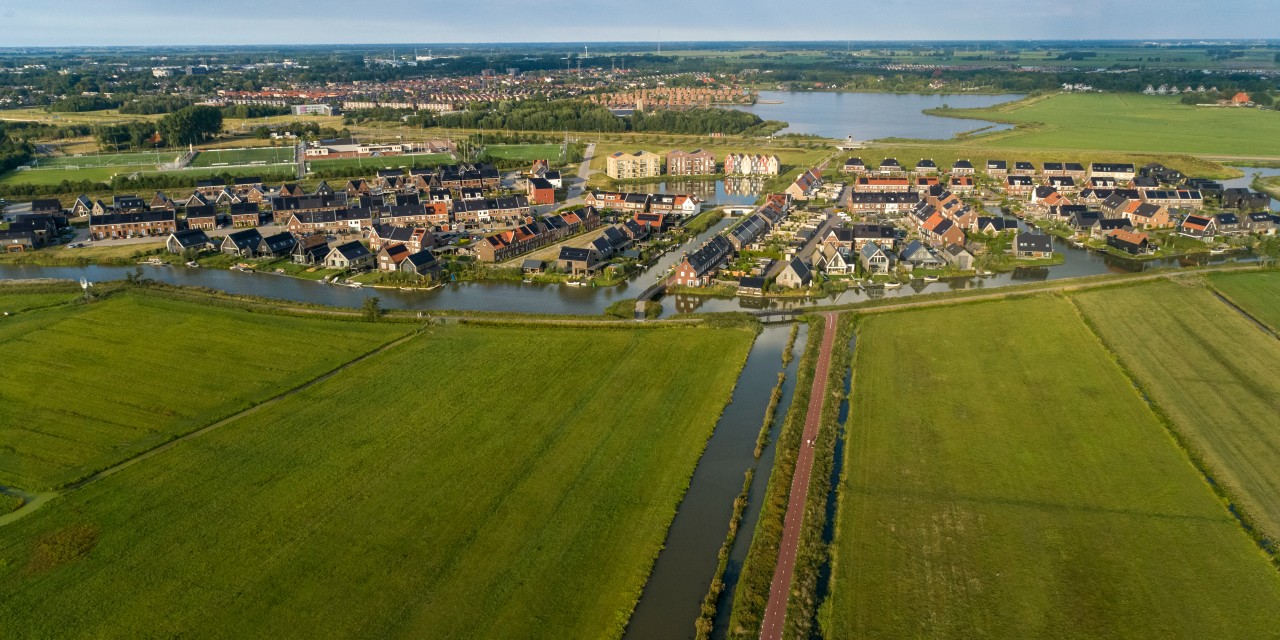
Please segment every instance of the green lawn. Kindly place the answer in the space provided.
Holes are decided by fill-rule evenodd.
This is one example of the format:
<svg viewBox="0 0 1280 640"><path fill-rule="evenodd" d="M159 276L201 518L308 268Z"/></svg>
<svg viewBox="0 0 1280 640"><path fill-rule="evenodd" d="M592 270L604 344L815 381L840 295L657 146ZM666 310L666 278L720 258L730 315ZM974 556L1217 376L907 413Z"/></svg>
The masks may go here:
<svg viewBox="0 0 1280 640"><path fill-rule="evenodd" d="M376 169L401 168L416 166L449 164L455 162L450 154L438 153L436 154L420 154L355 158L316 159L306 159L311 171L320 171L337 168L360 167L368 168L371 172Z"/></svg>
<svg viewBox="0 0 1280 640"><path fill-rule="evenodd" d="M294 163L294 147L263 147L261 148L227 149L214 149L201 151L189 166L196 167L205 167L233 165L243 165L255 163L267 164Z"/></svg>
<svg viewBox="0 0 1280 640"><path fill-rule="evenodd" d="M79 290L62 292L42 293L10 293L0 286L0 313L8 313L12 314L25 311L58 305L74 300L82 295Z"/></svg>
<svg viewBox="0 0 1280 640"><path fill-rule="evenodd" d="M1268 272L1266 273L1232 273L1212 274L1208 276L1211 285L1227 298L1244 309L1255 318L1275 331L1280 332L1280 272Z"/></svg>
<svg viewBox="0 0 1280 640"><path fill-rule="evenodd" d="M829 599L821 612L825 638L1251 638L1271 636L1280 625L1280 577L1218 500L1069 304L1059 298L1042 297L868 317L860 325Z"/></svg>
<svg viewBox="0 0 1280 640"><path fill-rule="evenodd" d="M0 371L0 403L9 422L0 433L0 476L0 484L37 490L65 484L305 382L407 331L405 325L367 325L256 314L178 302L143 294L115 296L96 304L63 306L19 314L0 323L5 365ZM8 297L0 294L0 306L5 306Z"/></svg>
<svg viewBox="0 0 1280 640"><path fill-rule="evenodd" d="M1107 342L1207 464L1217 481L1226 485L1272 540L1280 540L1280 404L1280 343L1201 287L1166 282L1080 294L1076 301ZM1274 273L1261 276L1275 280Z"/></svg>
<svg viewBox="0 0 1280 640"><path fill-rule="evenodd" d="M45 169L18 171L10 171L0 175L0 184L57 185L64 181L74 182L85 181L109 182L112 177L116 174L155 168L153 164L145 167L91 167L71 170L65 169Z"/></svg>
<svg viewBox="0 0 1280 640"><path fill-rule="evenodd" d="M1062 94L983 109L953 110L950 114L1034 126L1021 131L993 134L983 145L995 148L1007 147L1123 151L1135 152L1212 154L1234 156L1280 156L1280 113L1255 109L1184 106L1177 97L1130 94Z"/></svg>
<svg viewBox="0 0 1280 640"><path fill-rule="evenodd" d="M440 327L260 411L119 472L6 527L0 539L0 636L79 638L115 636L354 638L618 638L655 558L693 468L744 362L753 335L740 330L503 328L451 325Z"/></svg>
<svg viewBox="0 0 1280 640"><path fill-rule="evenodd" d="M183 155L184 151L176 150L156 152L111 153L76 156L36 157L36 163L37 167L55 167L74 166L83 168L92 167L147 167L153 169L158 164L174 162Z"/></svg>
<svg viewBox="0 0 1280 640"><path fill-rule="evenodd" d="M543 159L548 160L554 165L559 163L561 156L561 144L511 144L509 145L486 145L485 150L486 154L495 158L510 160L522 160L530 163L536 160Z"/></svg>

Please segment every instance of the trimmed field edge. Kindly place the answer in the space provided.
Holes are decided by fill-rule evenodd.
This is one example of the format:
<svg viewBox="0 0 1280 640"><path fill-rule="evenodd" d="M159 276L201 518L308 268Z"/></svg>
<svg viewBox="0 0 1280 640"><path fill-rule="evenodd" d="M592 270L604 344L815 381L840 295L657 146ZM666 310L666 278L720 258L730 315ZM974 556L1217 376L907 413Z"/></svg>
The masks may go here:
<svg viewBox="0 0 1280 640"><path fill-rule="evenodd" d="M1229 514L1240 526L1242 531L1256 546L1261 554L1265 556L1276 570L1280 571L1280 548L1257 523L1238 497L1234 489L1217 480L1203 454L1180 430L1174 421L1152 397L1135 372L1129 368L1117 351L1105 340L1097 327L1072 296L1064 293L1060 295L1068 302L1075 313L1126 378L1148 408L1157 419L1174 445L1182 452L1186 459L1218 499Z"/></svg>
<svg viewBox="0 0 1280 640"><path fill-rule="evenodd" d="M740 574L726 636L730 638L743 639L758 637L769 595L773 574L777 561L790 490L809 404L817 358L821 350L822 340L812 338L823 333L825 322L822 316L810 316L809 339L798 366L792 401L777 443L774 465L767 484L759 518Z"/></svg>

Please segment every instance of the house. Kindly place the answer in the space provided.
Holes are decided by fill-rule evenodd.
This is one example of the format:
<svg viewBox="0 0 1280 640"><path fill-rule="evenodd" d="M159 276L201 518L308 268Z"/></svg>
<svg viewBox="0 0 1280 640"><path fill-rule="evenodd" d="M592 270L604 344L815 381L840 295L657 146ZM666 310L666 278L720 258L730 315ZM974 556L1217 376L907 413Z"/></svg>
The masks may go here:
<svg viewBox="0 0 1280 640"><path fill-rule="evenodd" d="M1136 175L1135 169L1133 163L1091 163L1089 175L1114 178L1117 182L1129 182L1133 180Z"/></svg>
<svg viewBox="0 0 1280 640"><path fill-rule="evenodd" d="M1051 238L1047 235L1026 232L1016 235L1013 249L1014 257L1037 259L1050 258L1053 254Z"/></svg>
<svg viewBox="0 0 1280 640"><path fill-rule="evenodd" d="M1035 186L1033 179L1027 175L1016 174L1018 175L1010 175L1006 176L1006 192L1011 196L1027 196L1034 190Z"/></svg>
<svg viewBox="0 0 1280 640"><path fill-rule="evenodd" d="M889 178L861 176L854 182L853 191L861 193L876 192L880 193L889 192L907 192L913 190L913 185L911 180L905 177Z"/></svg>
<svg viewBox="0 0 1280 640"><path fill-rule="evenodd" d="M912 209L920 202L920 195L914 191L904 192L869 192L851 191L845 207L852 213L873 213L896 214Z"/></svg>
<svg viewBox="0 0 1280 640"><path fill-rule="evenodd" d="M776 278L776 285L793 289L807 287L812 281L812 272L808 265L798 257L794 257L787 262Z"/></svg>
<svg viewBox="0 0 1280 640"><path fill-rule="evenodd" d="M1152 251L1147 234L1143 233L1124 230L1113 230L1107 234L1106 239L1107 246L1123 251L1132 255L1144 255Z"/></svg>
<svg viewBox="0 0 1280 640"><path fill-rule="evenodd" d="M864 270L870 275L885 274L890 272L894 264L894 257L891 251L884 249L874 242L867 242L859 251L859 260Z"/></svg>
<svg viewBox="0 0 1280 640"><path fill-rule="evenodd" d="M935 269L940 268L944 265L943 260L929 247L917 239L910 242L899 252L899 260L915 268Z"/></svg>
<svg viewBox="0 0 1280 640"><path fill-rule="evenodd" d="M309 265L322 265L330 250L324 235L300 236L291 253L291 261L296 264Z"/></svg>
<svg viewBox="0 0 1280 640"><path fill-rule="evenodd" d="M277 257L286 255L290 255L297 242L296 237L292 234L286 231L271 235L263 238L256 253L261 256L270 256Z"/></svg>
<svg viewBox="0 0 1280 640"><path fill-rule="evenodd" d="M948 182L948 189L953 192L962 195L966 195L972 193L976 188L974 180L972 176L951 176Z"/></svg>
<svg viewBox="0 0 1280 640"><path fill-rule="evenodd" d="M1047 185L1062 193L1073 193L1078 190L1075 178L1071 176L1060 175L1062 176L1049 176L1045 179Z"/></svg>
<svg viewBox="0 0 1280 640"><path fill-rule="evenodd" d="M324 265L329 268L350 269L356 269L371 265L374 258L372 253L360 241L349 241L349 242L333 247L324 259Z"/></svg>
<svg viewBox="0 0 1280 640"><path fill-rule="evenodd" d="M941 252L943 259L955 269L967 271L974 268L975 259L973 255L962 246L958 244L950 244L943 248Z"/></svg>
<svg viewBox="0 0 1280 640"><path fill-rule="evenodd" d="M767 176L779 175L781 168L779 157L775 156L744 154L728 154L725 159L723 171L726 175Z"/></svg>
<svg viewBox="0 0 1280 640"><path fill-rule="evenodd" d="M1078 231L1090 229L1098 222L1103 219L1102 212L1085 208L1080 208L1073 211L1069 220L1067 221L1070 226Z"/></svg>
<svg viewBox="0 0 1280 640"><path fill-rule="evenodd" d="M738 295L743 296L762 296L766 282L765 278L748 276L740 279L738 289Z"/></svg>
<svg viewBox="0 0 1280 640"><path fill-rule="evenodd" d="M938 173L938 168L935 162L931 159L921 159L916 165L914 170L916 174L923 175L934 174Z"/></svg>
<svg viewBox="0 0 1280 640"><path fill-rule="evenodd" d="M401 262L410 255L411 252L407 246L403 244L389 244L382 247L376 254L376 263L378 270L385 271L399 271Z"/></svg>
<svg viewBox="0 0 1280 640"><path fill-rule="evenodd" d="M865 244L873 242L883 247L892 249L898 239L898 229L890 225L872 224L857 224L850 229L851 243L849 247L850 251L860 251Z"/></svg>
<svg viewBox="0 0 1280 640"><path fill-rule="evenodd" d="M0 253L21 253L35 249L37 245L35 234L31 231L18 229L9 228L7 229L0 229Z"/></svg>
<svg viewBox="0 0 1280 640"><path fill-rule="evenodd" d="M157 191L150 202L148 207L152 210L174 210L176 207L176 203L167 195L161 191Z"/></svg>
<svg viewBox="0 0 1280 640"><path fill-rule="evenodd" d="M1013 173L1018 175L1031 176L1036 174L1037 170L1033 163L1025 161L1015 161Z"/></svg>
<svg viewBox="0 0 1280 640"><path fill-rule="evenodd" d="M902 165L894 158L885 158L878 164L877 171L882 174L887 175L897 174L904 172Z"/></svg>
<svg viewBox="0 0 1280 640"><path fill-rule="evenodd" d="M793 200L807 200L811 195L821 184L821 172L814 170L805 170L784 192Z"/></svg>
<svg viewBox="0 0 1280 640"><path fill-rule="evenodd" d="M1272 215L1264 212L1254 212L1243 215L1242 225L1246 225L1250 233L1265 235L1276 235L1276 222Z"/></svg>
<svg viewBox="0 0 1280 640"><path fill-rule="evenodd" d="M601 257L594 247L575 247L563 246L560 250L557 260L557 266L560 271L574 275L588 274L596 270Z"/></svg>
<svg viewBox="0 0 1280 640"><path fill-rule="evenodd" d="M1239 92L1231 98L1231 104L1235 106L1246 106L1252 103L1249 94L1243 92Z"/></svg>
<svg viewBox="0 0 1280 640"><path fill-rule="evenodd" d="M716 173L716 162L715 157L712 153L699 149L689 152L685 152L681 150L673 150L666 155L667 175L711 175Z"/></svg>
<svg viewBox="0 0 1280 640"><path fill-rule="evenodd" d="M186 228L191 229L213 230L219 226L219 215L216 209L213 205L186 206L185 215Z"/></svg>
<svg viewBox="0 0 1280 640"><path fill-rule="evenodd" d="M543 272L545 268L545 263L541 260L531 258L523 261L521 268L523 275L539 274Z"/></svg>
<svg viewBox="0 0 1280 640"><path fill-rule="evenodd" d="M1008 175L1008 165L1006 160L988 160L986 164L986 173L990 176L996 178L1002 178Z"/></svg>
<svg viewBox="0 0 1280 640"><path fill-rule="evenodd" d="M260 204L255 202L245 201L229 205L229 213L233 227L250 227L262 224L263 218L263 214L260 208Z"/></svg>
<svg viewBox="0 0 1280 640"><path fill-rule="evenodd" d="M258 256L264 239L260 232L255 228L250 228L232 233L225 237L220 246L220 252L244 258L253 258Z"/></svg>
<svg viewBox="0 0 1280 640"><path fill-rule="evenodd" d="M1018 229L1018 220L1015 218L1003 217L978 217L976 225L976 231L987 234L997 234L1009 232L1016 232Z"/></svg>
<svg viewBox="0 0 1280 640"><path fill-rule="evenodd" d="M613 179L630 179L652 177L657 177L661 175L662 157L655 153L641 150L630 154L620 151L614 153L606 158L606 174Z"/></svg>
<svg viewBox="0 0 1280 640"><path fill-rule="evenodd" d="M1163 206L1137 201L1132 201L1138 205L1126 209L1122 216L1131 221L1135 227L1140 229L1167 227L1171 225L1170 217L1167 209Z"/></svg>
<svg viewBox="0 0 1280 640"><path fill-rule="evenodd" d="M149 207L146 201L135 195L114 195L112 201L112 208L115 212L122 213L133 213L147 211ZM39 201L33 202L32 213L40 213L44 211L37 211L35 207L36 202L58 202L55 200L50 201Z"/></svg>
<svg viewBox="0 0 1280 640"><path fill-rule="evenodd" d="M1239 217L1236 213L1225 212L1214 215L1215 226L1219 235L1247 235L1248 229L1241 221Z"/></svg>
<svg viewBox="0 0 1280 640"><path fill-rule="evenodd" d="M854 157L847 159L842 167L841 173L851 173L858 174L865 173L867 169L865 163L859 158Z"/></svg>
<svg viewBox="0 0 1280 640"><path fill-rule="evenodd" d="M695 251L684 255L681 262L676 266L669 280L671 285L696 287L704 286L710 283L710 275L732 252L732 247L727 239L720 235L716 235Z"/></svg>
<svg viewBox="0 0 1280 640"><path fill-rule="evenodd" d="M975 174L975 169L970 161L966 159L958 159L953 165L950 171L951 176L971 176Z"/></svg>
<svg viewBox="0 0 1280 640"><path fill-rule="evenodd" d="M1112 219L1102 218L1095 221L1088 229L1091 238L1095 240L1105 240L1108 233L1117 230L1133 231L1133 226L1129 220L1122 218L1116 218Z"/></svg>
<svg viewBox="0 0 1280 640"><path fill-rule="evenodd" d="M1268 209L1270 205L1270 197L1266 194L1255 192L1246 188L1230 188L1222 191L1222 207L1226 209L1236 209L1244 211L1248 211Z"/></svg>
<svg viewBox="0 0 1280 640"><path fill-rule="evenodd" d="M818 244L811 258L814 269L823 273L834 275L843 275L853 273L853 267L846 259L848 252L836 249L827 244Z"/></svg>
<svg viewBox="0 0 1280 640"><path fill-rule="evenodd" d="M401 272L412 273L423 276L439 269L440 265L434 253L429 249L425 249L408 255L400 262L400 268Z"/></svg>
<svg viewBox="0 0 1280 640"><path fill-rule="evenodd" d="M1160 163L1150 163L1139 169L1139 176L1155 178L1159 183L1166 184L1178 184L1185 180L1186 176L1181 172L1167 167Z"/></svg>
<svg viewBox="0 0 1280 640"><path fill-rule="evenodd" d="M527 191L530 204L535 205L549 205L555 203L555 187L547 180L543 178L529 178L527 181Z"/></svg>

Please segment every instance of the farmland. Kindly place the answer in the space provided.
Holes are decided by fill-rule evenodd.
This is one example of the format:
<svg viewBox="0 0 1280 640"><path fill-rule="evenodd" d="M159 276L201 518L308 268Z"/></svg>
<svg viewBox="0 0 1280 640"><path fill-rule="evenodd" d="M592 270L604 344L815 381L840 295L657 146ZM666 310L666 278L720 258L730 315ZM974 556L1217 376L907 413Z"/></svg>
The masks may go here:
<svg viewBox="0 0 1280 640"><path fill-rule="evenodd" d="M8 526L0 540L0 635L63 638L143 635L309 637L543 638L618 637L645 580L694 466L747 354L752 334L740 330L515 328L441 325L281 401L79 490Z"/></svg>
<svg viewBox="0 0 1280 640"><path fill-rule="evenodd" d="M1216 290L1274 331L1280 332L1280 274L1273 273L1263 274L1213 274L1209 276L1210 283Z"/></svg>
<svg viewBox="0 0 1280 640"><path fill-rule="evenodd" d="M10 453L0 465L0 484L39 489L62 485L247 407L315 377L403 333L404 326L371 326L245 313L172 301L145 294L114 296L95 304L52 307L20 314L0 324L0 340L4 345L7 366L0 370L0 400L8 417L23 417L0 432L0 447ZM30 299L19 294L18 304L32 305ZM7 296L0 294L0 306L7 306Z"/></svg>
<svg viewBox="0 0 1280 640"><path fill-rule="evenodd" d="M1174 97L1127 94L1060 94L1029 99L983 109L936 110L931 113L953 117L967 117L1022 125L1011 132L999 132L975 140L990 148L1030 148L1239 156L1280 156L1280 114L1266 110L1185 106Z"/></svg>
<svg viewBox="0 0 1280 640"><path fill-rule="evenodd" d="M1067 301L1050 296L872 316L860 324L844 472L841 481L830 595L820 614L825 637L1262 637L1280 626L1280 577L1217 499Z"/></svg>
<svg viewBox="0 0 1280 640"><path fill-rule="evenodd" d="M1280 539L1280 433L1277 429L1277 401L1280 397L1280 374L1274 365L1280 357L1280 341L1262 331L1203 287L1169 282L1080 294L1077 303L1105 341L1117 354L1209 469L1272 539ZM1235 290L1259 280L1276 281L1276 274L1249 274Z"/></svg>

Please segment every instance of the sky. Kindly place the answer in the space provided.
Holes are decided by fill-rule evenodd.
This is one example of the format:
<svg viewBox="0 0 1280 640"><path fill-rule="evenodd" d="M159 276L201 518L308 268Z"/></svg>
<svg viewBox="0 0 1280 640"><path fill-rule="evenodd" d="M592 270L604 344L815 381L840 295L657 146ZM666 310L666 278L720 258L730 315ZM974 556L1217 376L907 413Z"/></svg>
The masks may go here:
<svg viewBox="0 0 1280 640"><path fill-rule="evenodd" d="M460 0L379 0L373 3L333 0L0 0L0 47L210 44L302 44L658 41L894 40L1237 39L1280 38L1280 24L1275 0L1162 0L1156 3L1113 0L967 0L963 2L928 0L840 0L815 4L770 0Z"/></svg>

